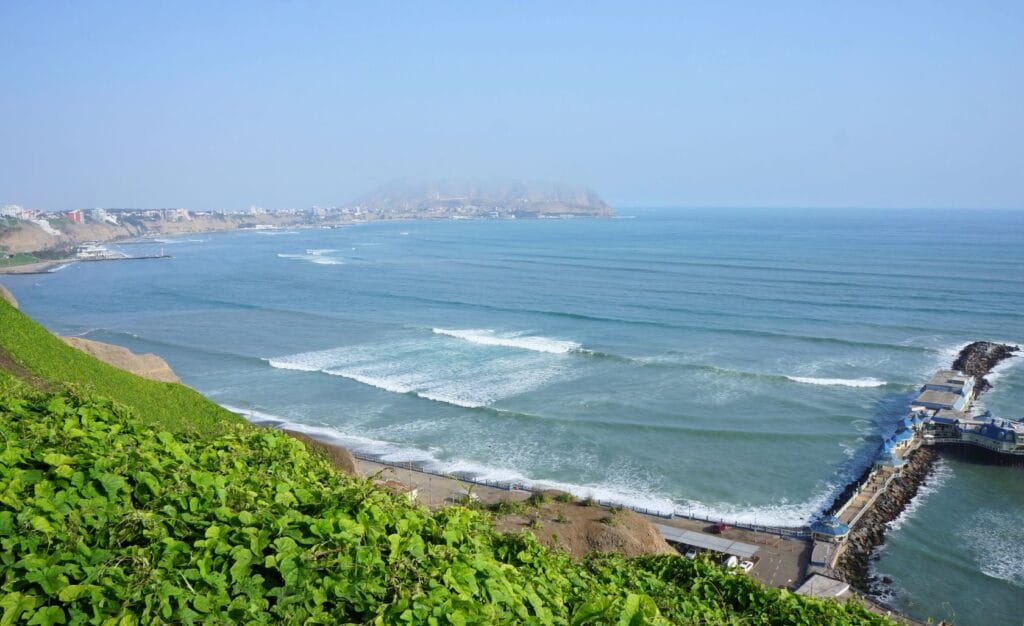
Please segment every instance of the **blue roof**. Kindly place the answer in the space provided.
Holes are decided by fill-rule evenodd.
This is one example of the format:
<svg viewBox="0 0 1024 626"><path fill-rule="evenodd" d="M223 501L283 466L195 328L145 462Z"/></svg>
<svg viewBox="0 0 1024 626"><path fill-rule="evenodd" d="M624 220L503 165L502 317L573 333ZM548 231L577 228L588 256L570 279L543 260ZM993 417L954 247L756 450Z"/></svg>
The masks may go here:
<svg viewBox="0 0 1024 626"><path fill-rule="evenodd" d="M899 423L899 426L903 428L908 428L906 429L912 428L913 424L912 420L908 417L903 417Z"/></svg>
<svg viewBox="0 0 1024 626"><path fill-rule="evenodd" d="M896 433L892 438L893 441L898 443L906 441L911 439L914 435L908 430L901 430Z"/></svg>
<svg viewBox="0 0 1024 626"><path fill-rule="evenodd" d="M995 424L983 424L978 430L978 434L979 434L988 438L1005 441L1013 441L1016 439L1013 431L1009 429L1001 427Z"/></svg>
<svg viewBox="0 0 1024 626"><path fill-rule="evenodd" d="M955 418L941 417L932 417L931 421L938 424L955 425L959 423L959 420Z"/></svg>
<svg viewBox="0 0 1024 626"><path fill-rule="evenodd" d="M850 530L848 526L840 521L834 516L827 516L816 522L811 526L811 530L816 533L834 536L842 536L848 534Z"/></svg>
<svg viewBox="0 0 1024 626"><path fill-rule="evenodd" d="M891 439L888 439L883 442L882 446L882 450L886 452L889 452L893 448L895 444L894 443Z"/></svg>
<svg viewBox="0 0 1024 626"><path fill-rule="evenodd" d="M914 413L912 416L912 423L915 425L921 424L924 420L918 413Z"/></svg>

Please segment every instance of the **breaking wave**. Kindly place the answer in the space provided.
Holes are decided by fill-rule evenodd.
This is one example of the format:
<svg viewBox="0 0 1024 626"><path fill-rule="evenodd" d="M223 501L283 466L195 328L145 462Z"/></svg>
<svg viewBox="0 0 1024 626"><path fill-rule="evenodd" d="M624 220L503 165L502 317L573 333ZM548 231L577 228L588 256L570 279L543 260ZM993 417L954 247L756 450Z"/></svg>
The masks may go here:
<svg viewBox="0 0 1024 626"><path fill-rule="evenodd" d="M720 503L710 505L695 501L677 502L641 484L579 484L530 476L517 468L490 465L465 459L441 459L432 452L401 443L348 434L328 425L312 425L263 411L224 404L225 408L257 424L301 432L328 443L344 447L356 454L387 463L412 463L416 469L443 475L456 475L463 479L499 487L513 485L532 490L555 489L568 492L579 498L591 498L600 503L621 505L662 515L688 515L715 521L783 527L800 527L805 525L812 514L819 509L831 493L827 491L805 502L791 503L784 501L772 505L746 507Z"/></svg>
<svg viewBox="0 0 1024 626"><path fill-rule="evenodd" d="M885 386L888 382L873 378L851 379L803 377L795 376L785 376L788 380L799 383L826 386L839 386L868 388Z"/></svg>
<svg viewBox="0 0 1024 626"><path fill-rule="evenodd" d="M552 354L564 354L583 351L581 344L571 341L554 339L541 336L534 336L521 333L514 333L500 334L495 331L487 329L455 329L433 328L433 333L459 339L480 345L507 347Z"/></svg>

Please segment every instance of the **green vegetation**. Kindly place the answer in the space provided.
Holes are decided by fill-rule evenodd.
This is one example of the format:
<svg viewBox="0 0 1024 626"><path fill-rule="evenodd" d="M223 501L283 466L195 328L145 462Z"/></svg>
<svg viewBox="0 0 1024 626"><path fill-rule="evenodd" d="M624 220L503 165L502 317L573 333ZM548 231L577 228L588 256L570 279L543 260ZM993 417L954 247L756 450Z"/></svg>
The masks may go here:
<svg viewBox="0 0 1024 626"><path fill-rule="evenodd" d="M498 623L573 624L889 624L859 607L809 599L772 589L709 564L665 555L630 561L615 555L596 555L579 564L538 544L530 535L498 535L480 513L453 506L432 514L359 479L337 474L327 460L279 431L236 426L217 438L155 430L120 404L71 393L47 394L27 390L5 376L0 382L0 421L5 445L0 456L0 624L272 623L483 624Z"/></svg>
<svg viewBox="0 0 1024 626"><path fill-rule="evenodd" d="M31 254L25 253L18 253L8 258L0 257L0 267L10 267L32 263L39 262L39 258Z"/></svg>
<svg viewBox="0 0 1024 626"><path fill-rule="evenodd" d="M542 492L534 492L528 497L527 501L530 505L536 507L543 506L549 503L551 500L550 496Z"/></svg>
<svg viewBox="0 0 1024 626"><path fill-rule="evenodd" d="M527 510L527 506L523 502L515 500L500 500L487 507L490 511L499 516L516 515L524 514Z"/></svg>
<svg viewBox="0 0 1024 626"><path fill-rule="evenodd" d="M93 393L114 399L134 409L138 415L158 428L174 431L191 430L212 435L221 432L229 425L241 423L243 419L210 401L195 391L181 384L151 381L108 365L68 345L6 302L0 301L0 352L4 351L32 374L56 387L66 384L74 385L84 392Z"/></svg>
<svg viewBox="0 0 1024 626"><path fill-rule="evenodd" d="M773 589L709 563L662 555L629 560L618 555L596 554L580 562L541 546L531 534L501 535L492 528L487 514L455 506L432 513L363 480L338 473L326 457L279 431L251 427L233 416L221 420L215 406L185 387L151 382L120 372L70 348L0 301L0 343L25 369L49 382L49 391L0 373L0 625L69 624L507 624L892 624L857 605L814 600ZM112 394L125 402L103 399L98 393Z"/></svg>

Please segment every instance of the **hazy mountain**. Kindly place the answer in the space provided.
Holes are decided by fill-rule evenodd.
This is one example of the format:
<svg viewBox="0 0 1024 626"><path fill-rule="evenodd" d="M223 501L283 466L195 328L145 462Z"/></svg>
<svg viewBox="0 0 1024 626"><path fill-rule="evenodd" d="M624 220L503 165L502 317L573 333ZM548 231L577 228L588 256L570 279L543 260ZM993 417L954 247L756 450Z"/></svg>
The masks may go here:
<svg viewBox="0 0 1024 626"><path fill-rule="evenodd" d="M395 215L410 214L424 215L485 216L527 217L576 215L581 216L610 216L614 212L595 192L585 187L561 183L511 181L497 182L434 181L430 182L404 182L388 184L345 205L342 208Z"/></svg>

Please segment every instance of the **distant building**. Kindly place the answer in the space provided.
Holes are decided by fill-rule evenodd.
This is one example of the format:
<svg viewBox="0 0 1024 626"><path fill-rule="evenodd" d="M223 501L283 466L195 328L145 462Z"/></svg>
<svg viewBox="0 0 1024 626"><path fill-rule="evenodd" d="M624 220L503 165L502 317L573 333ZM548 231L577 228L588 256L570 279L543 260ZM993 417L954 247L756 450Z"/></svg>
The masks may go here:
<svg viewBox="0 0 1024 626"><path fill-rule="evenodd" d="M192 218L187 209L181 208L177 209L165 209L163 212L163 218L167 221L190 221Z"/></svg>
<svg viewBox="0 0 1024 626"><path fill-rule="evenodd" d="M117 224L117 218L103 208L94 208L87 211L86 215L89 221L100 223L106 223Z"/></svg>
<svg viewBox="0 0 1024 626"><path fill-rule="evenodd" d="M80 224L84 223L84 219L82 211L78 209L69 211L64 214L64 217L70 221L75 223Z"/></svg>
<svg viewBox="0 0 1024 626"><path fill-rule="evenodd" d="M248 212L250 215L255 216L266 214L266 209L253 205L249 208Z"/></svg>
<svg viewBox="0 0 1024 626"><path fill-rule="evenodd" d="M0 207L0 218L6 218L27 219L26 214L26 210L20 206L12 204Z"/></svg>

